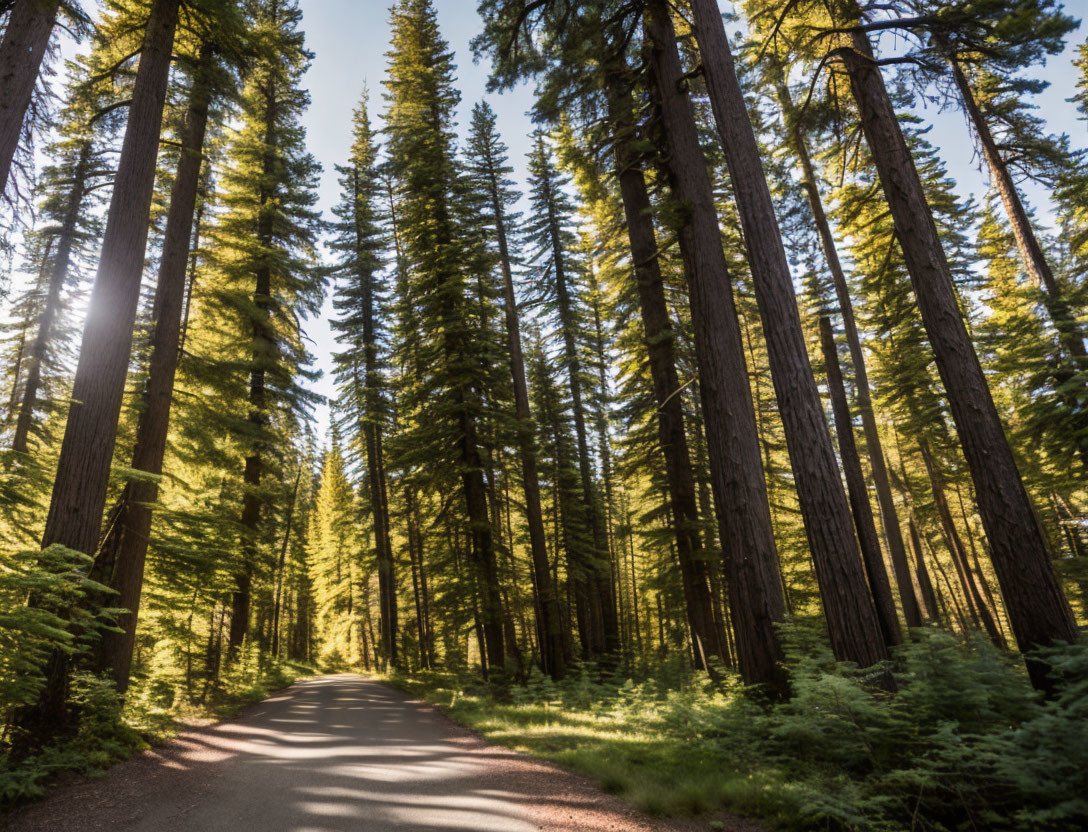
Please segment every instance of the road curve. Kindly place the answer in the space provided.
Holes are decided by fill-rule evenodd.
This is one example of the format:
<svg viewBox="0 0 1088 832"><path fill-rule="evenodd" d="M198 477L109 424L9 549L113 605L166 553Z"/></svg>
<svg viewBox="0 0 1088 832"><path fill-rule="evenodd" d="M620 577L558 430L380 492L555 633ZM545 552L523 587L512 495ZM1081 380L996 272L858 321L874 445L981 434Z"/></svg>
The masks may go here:
<svg viewBox="0 0 1088 832"><path fill-rule="evenodd" d="M0 828L13 832L312 832L535 832L539 830L633 832L706 828L695 824L674 824L643 818L616 798L602 794L590 782L552 766L485 743L432 708L382 684L351 674L303 680L228 722L186 732L168 744L113 767L104 778L81 781L62 788L45 801L19 810L0 822Z"/></svg>

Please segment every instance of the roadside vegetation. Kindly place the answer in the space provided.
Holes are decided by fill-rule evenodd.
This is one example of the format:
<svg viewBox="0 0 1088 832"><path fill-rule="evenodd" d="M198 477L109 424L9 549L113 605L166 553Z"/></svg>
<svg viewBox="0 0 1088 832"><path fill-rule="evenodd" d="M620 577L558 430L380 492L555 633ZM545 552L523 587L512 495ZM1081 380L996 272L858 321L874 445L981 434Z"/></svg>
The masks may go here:
<svg viewBox="0 0 1088 832"><path fill-rule="evenodd" d="M771 827L792 830L1063 830L1084 828L1088 822L1088 651L1082 645L1052 650L1044 656L1070 680L1055 699L1046 702L1032 690L1023 671L981 637L965 644L938 629L927 629L896 652L895 695L874 684L874 675L833 662L824 647L797 630L790 637L792 699L769 707L728 676L716 681L677 660L639 664L613 672L582 664L559 684L535 672L524 684L488 684L469 673L423 673L392 680L401 688L434 704L490 741L536 755L589 777L653 816L705 815L723 810L764 819Z"/></svg>

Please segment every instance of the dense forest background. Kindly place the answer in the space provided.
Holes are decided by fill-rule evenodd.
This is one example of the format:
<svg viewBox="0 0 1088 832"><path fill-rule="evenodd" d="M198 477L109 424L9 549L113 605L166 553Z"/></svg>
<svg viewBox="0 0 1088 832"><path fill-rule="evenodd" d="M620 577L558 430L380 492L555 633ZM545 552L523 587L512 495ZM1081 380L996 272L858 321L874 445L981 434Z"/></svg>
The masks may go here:
<svg viewBox="0 0 1088 832"><path fill-rule="evenodd" d="M462 102L456 65L431 0L397 0L390 10L385 74L366 90L351 66L341 67L342 115L354 142L334 169L340 199L329 213L318 210L321 171L303 128L311 54L297 0L0 0L0 168L4 322L0 340L0 698L5 799L34 794L54 771L121 754L156 717L206 708L311 668L389 673L410 684L475 686L481 708L531 702L637 720L660 705L658 732L713 758L732 742L738 771L762 759L786 783L797 765L807 789L788 810L746 792L714 796L792 821L856 828L1069 828L1086 818L1083 760L1088 663L1080 633L1088 617L1088 50L1077 22L1058 0L746 1L724 11L712 0L572 3L561 0L482 0L472 54L489 72L489 97L520 95L536 126L514 159L489 101ZM1076 78L1068 136L1035 107L1055 66ZM930 129L940 119L940 144L973 149L975 170L948 170ZM977 201L956 182L985 181Z"/></svg>

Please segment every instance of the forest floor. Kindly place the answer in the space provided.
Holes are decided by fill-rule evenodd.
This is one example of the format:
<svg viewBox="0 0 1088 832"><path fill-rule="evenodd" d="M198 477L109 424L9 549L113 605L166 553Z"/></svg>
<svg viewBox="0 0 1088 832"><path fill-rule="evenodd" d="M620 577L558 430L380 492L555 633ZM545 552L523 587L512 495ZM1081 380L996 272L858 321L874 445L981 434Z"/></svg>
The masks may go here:
<svg viewBox="0 0 1088 832"><path fill-rule="evenodd" d="M757 827L742 821L668 821L646 818L614 796L604 794L592 781L484 741L431 707L383 684L350 674L303 680L243 712L237 719L187 731L167 744L113 767L104 777L66 784L43 801L0 818L0 829L10 832L115 830L119 832L356 832L417 831L533 832L537 830L635 832L711 829L733 832L756 832Z"/></svg>

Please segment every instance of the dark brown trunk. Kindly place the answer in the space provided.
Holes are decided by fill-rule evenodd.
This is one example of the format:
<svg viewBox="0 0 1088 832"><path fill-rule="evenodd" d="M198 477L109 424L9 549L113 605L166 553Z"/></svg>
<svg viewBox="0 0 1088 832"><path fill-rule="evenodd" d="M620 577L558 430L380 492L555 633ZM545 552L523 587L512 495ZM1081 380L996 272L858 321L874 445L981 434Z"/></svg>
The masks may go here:
<svg viewBox="0 0 1088 832"><path fill-rule="evenodd" d="M678 232L687 277L713 490L729 585L740 670L746 682L762 685L770 697L787 696L788 684L781 664L783 656L775 625L785 617L776 551L747 368L730 277L724 256L710 179L699 142L691 102L680 88L682 74L671 20L665 3L654 0L647 6L646 27L650 42L650 78L656 90L668 152L667 170L675 199L686 207L686 220Z"/></svg>
<svg viewBox="0 0 1088 832"><path fill-rule="evenodd" d="M861 121L894 220L897 237L910 273L916 298L972 476L980 514L990 543L994 567L1007 605L1010 622L1021 650L1026 652L1058 642L1072 643L1078 637L1074 620L1052 566L1046 542L1023 485L957 301L951 272L918 174L866 34L852 34L853 47L839 51L848 72ZM1028 667L1034 686L1047 691L1053 689L1046 664L1029 660Z"/></svg>
<svg viewBox="0 0 1088 832"><path fill-rule="evenodd" d="M908 557L896 509L885 457L876 421L865 359L848 284L819 190L815 171L804 137L799 131L788 90L783 83L778 88L779 99L785 116L788 138L801 167L801 184L812 212L821 246L836 293L854 371L857 409L861 418L883 529L892 563L904 616L908 627L922 626L922 619L914 589Z"/></svg>
<svg viewBox="0 0 1088 832"><path fill-rule="evenodd" d="M842 462L858 540L883 637L888 647L902 643L902 634L882 553L859 455L853 432L853 425L830 318L822 315L819 322L821 342Z"/></svg>
<svg viewBox="0 0 1088 832"><path fill-rule="evenodd" d="M630 95L623 92L626 78L618 77L611 81L613 91L611 113L614 130L615 168L622 196L638 294L646 348L657 407L658 439L665 462L668 497L689 623L696 646L695 655L724 659L724 651L717 635L709 584L709 569L700 537L696 490L684 419L682 389L676 367L676 338L666 299L650 202L643 170L633 146L638 139L633 122L633 106Z"/></svg>
<svg viewBox="0 0 1088 832"><path fill-rule="evenodd" d="M53 30L56 25L60 4L59 0L15 0L0 45L0 197L4 193L23 130L23 126Z"/></svg>
<svg viewBox="0 0 1088 832"><path fill-rule="evenodd" d="M696 31L712 107L725 153L743 231L779 410L782 420L796 489L823 602L832 648L837 658L868 667L888 657L872 600L866 584L847 500L808 354L791 276L762 162L717 5L711 0L692 0Z"/></svg>
<svg viewBox="0 0 1088 832"><path fill-rule="evenodd" d="M92 293L72 393L72 406L69 413L42 542L43 549L55 544L92 555L98 542L129 361L145 253L159 139L180 0L155 0L148 21L100 256L100 264ZM18 714L17 721L33 744L66 727L68 660L56 653L47 668L48 683L37 703Z"/></svg>
<svg viewBox="0 0 1088 832"><path fill-rule="evenodd" d="M132 459L132 469L157 478L162 473L179 350L180 325L186 285L186 273L211 95L209 73L213 71L214 57L210 46L205 46L194 79L181 139L181 148L166 226L153 311L154 326L151 339L148 372ZM143 477L129 482L96 561L95 571L101 581L118 592L114 605L129 611L117 620L122 633L105 632L96 650L98 670L111 672L120 693L127 689L139 609L145 562L151 533L153 508L158 498L158 483Z"/></svg>
<svg viewBox="0 0 1088 832"><path fill-rule="evenodd" d="M503 297L507 343L515 403L516 429L522 472L526 519L530 541L530 554L537 597L536 613L541 649L542 670L556 680L565 676L565 661L560 620L561 614L557 591L549 570L549 562L540 491L534 427L529 398L521 336L508 241L504 205L499 193L498 177L492 160L488 158L490 195L495 222L503 280Z"/></svg>

